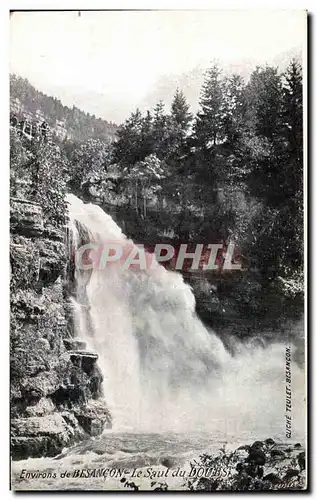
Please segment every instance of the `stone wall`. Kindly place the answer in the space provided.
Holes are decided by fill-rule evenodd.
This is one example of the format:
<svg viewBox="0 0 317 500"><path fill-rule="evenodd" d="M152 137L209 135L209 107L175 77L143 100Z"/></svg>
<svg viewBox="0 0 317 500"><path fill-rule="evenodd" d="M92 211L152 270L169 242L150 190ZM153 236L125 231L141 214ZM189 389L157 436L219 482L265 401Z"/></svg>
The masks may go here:
<svg viewBox="0 0 317 500"><path fill-rule="evenodd" d="M88 436L100 434L105 426L111 426L111 416L103 400L102 387L102 376L97 363L97 353L87 353L85 345L72 338L71 316L67 294L66 278L67 256L66 234L63 228L54 227L45 223L40 205L21 199L11 199L10 227L11 309L10 353L11 381L11 449L13 459L41 456L53 456L61 452L64 447Z"/></svg>

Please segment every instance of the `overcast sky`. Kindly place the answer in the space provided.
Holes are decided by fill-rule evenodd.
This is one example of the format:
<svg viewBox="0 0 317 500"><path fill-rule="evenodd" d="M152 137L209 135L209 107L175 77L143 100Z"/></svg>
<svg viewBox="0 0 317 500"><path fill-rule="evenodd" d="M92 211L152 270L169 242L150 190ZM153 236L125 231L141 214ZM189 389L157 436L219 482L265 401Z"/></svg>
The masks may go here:
<svg viewBox="0 0 317 500"><path fill-rule="evenodd" d="M184 73L198 65L207 67L211 60L216 59L226 62L250 58L262 62L269 60L277 54L304 45L306 16L305 11L292 10L264 11L259 10L239 11L211 11L194 11L80 12L28 12L14 13L11 18L10 53L10 70L27 78L36 88L49 92L51 88L62 100L67 89L68 102L73 92L103 93L116 103L121 103L121 116L128 114L133 103L141 101L163 75ZM116 115L107 117L116 121Z"/></svg>

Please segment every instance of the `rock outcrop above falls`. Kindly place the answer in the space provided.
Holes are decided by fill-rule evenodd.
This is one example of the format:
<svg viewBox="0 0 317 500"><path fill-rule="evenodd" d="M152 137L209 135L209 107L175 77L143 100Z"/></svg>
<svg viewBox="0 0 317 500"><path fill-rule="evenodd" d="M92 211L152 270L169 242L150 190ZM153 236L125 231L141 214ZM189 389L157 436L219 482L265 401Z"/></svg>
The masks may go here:
<svg viewBox="0 0 317 500"><path fill-rule="evenodd" d="M67 253L64 228L52 226L45 223L40 206L27 200L13 199L11 203L11 227L10 250L11 284L11 330L10 334L11 380L11 449L13 459L42 456L53 456L61 452L63 448L87 436L100 434L105 426L111 426L111 416L103 400L102 387L102 375L97 363L97 353L87 351L85 343L71 337L72 331L66 281Z"/></svg>

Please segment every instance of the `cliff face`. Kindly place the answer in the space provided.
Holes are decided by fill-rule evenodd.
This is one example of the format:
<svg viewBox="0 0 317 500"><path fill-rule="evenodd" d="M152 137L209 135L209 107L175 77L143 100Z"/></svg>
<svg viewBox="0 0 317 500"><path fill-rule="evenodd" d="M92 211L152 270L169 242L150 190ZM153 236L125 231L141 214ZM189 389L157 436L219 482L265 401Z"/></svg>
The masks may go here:
<svg viewBox="0 0 317 500"><path fill-rule="evenodd" d="M102 375L97 363L98 354L86 351L86 344L73 338L71 315L69 311L65 273L67 262L65 234L63 228L51 227L45 223L40 205L25 200L11 199L11 227L10 250L11 278L11 331L10 335L11 377L11 447L13 459L41 456L53 456L61 452L63 448L86 436L100 434L105 426L111 426L111 417L102 398Z"/></svg>

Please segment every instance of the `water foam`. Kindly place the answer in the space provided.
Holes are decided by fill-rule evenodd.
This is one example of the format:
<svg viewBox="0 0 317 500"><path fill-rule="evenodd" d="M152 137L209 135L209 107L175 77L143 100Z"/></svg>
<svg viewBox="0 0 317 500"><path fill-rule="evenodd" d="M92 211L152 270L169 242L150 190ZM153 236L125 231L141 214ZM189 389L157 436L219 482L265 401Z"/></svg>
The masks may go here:
<svg viewBox="0 0 317 500"><path fill-rule="evenodd" d="M99 353L100 365L104 375L104 393L113 415L115 428L142 431L222 430L226 434L236 434L248 430L266 435L283 435L285 428L285 347L282 343L259 348L238 345L234 358L229 354L216 334L205 327L195 313L195 299L191 289L183 280L179 273L167 271L161 265L152 270L139 271L132 269L124 269L119 263L88 273L76 270L77 292L76 302L84 295L90 306L90 326L79 316L83 314L83 308L75 307L77 334ZM113 240L120 241L124 245L133 245L109 215L96 205L85 204L73 195L68 195L71 227L89 236L90 242L105 243ZM303 372L293 363L293 433L302 436L304 432L304 393L305 381Z"/></svg>

